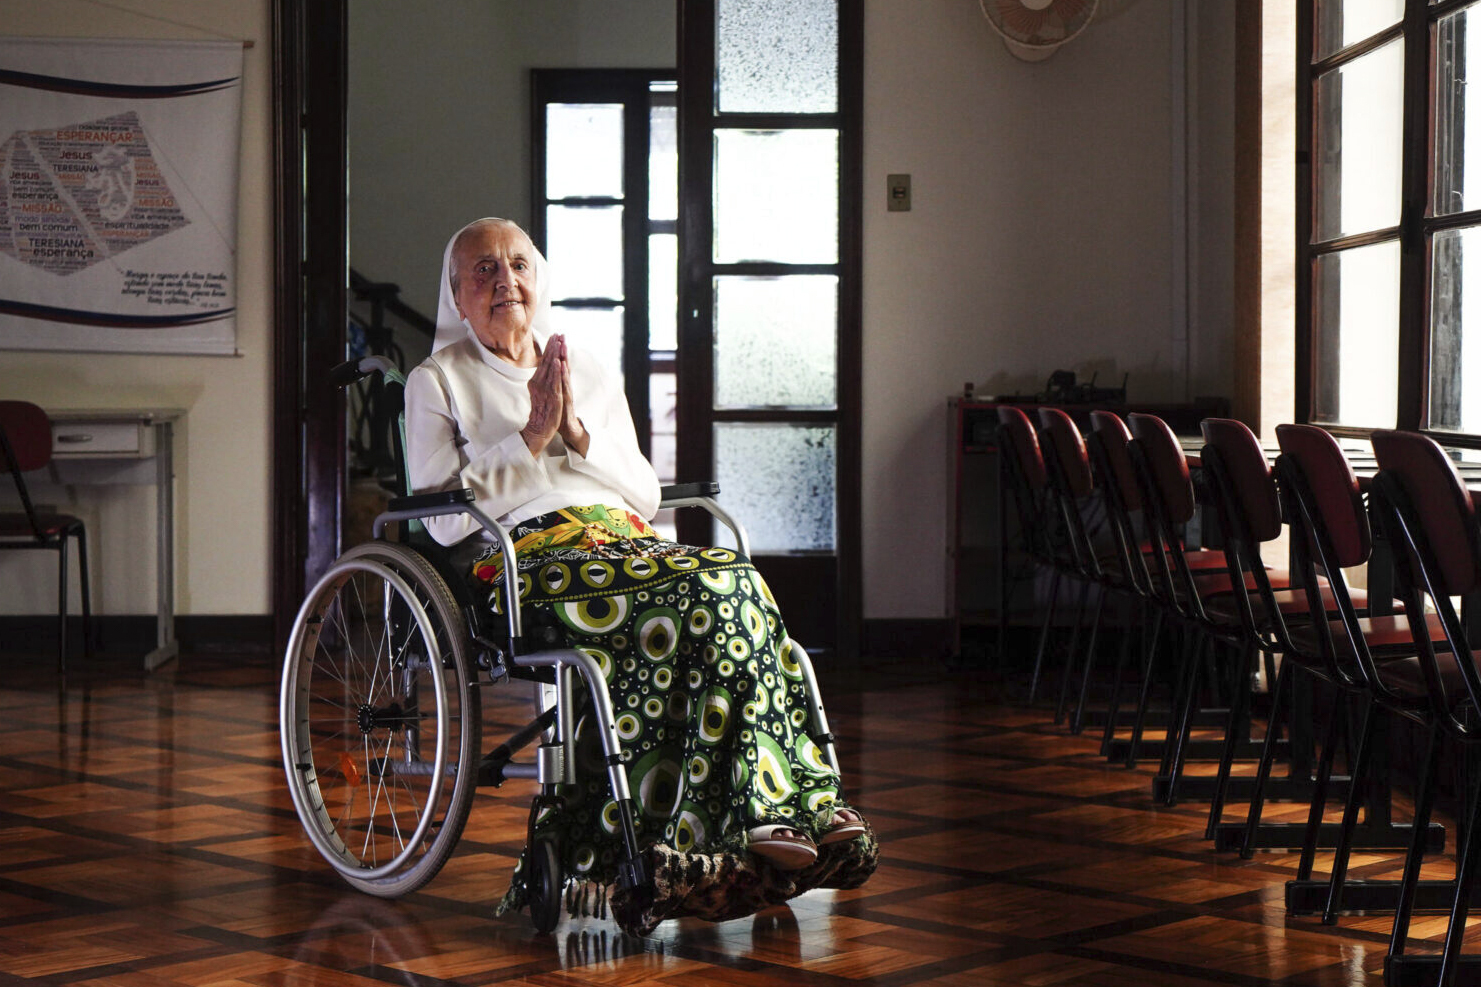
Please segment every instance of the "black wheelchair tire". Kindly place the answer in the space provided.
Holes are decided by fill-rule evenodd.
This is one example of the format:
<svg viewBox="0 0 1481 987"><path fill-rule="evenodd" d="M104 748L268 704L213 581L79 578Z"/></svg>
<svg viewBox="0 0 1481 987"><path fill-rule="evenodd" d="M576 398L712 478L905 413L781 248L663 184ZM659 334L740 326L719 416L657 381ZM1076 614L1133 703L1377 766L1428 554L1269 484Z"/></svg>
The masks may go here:
<svg viewBox="0 0 1481 987"><path fill-rule="evenodd" d="M547 838L533 841L529 848L528 859L530 872L527 882L528 903L531 919L537 933L544 934L551 932L559 922L563 882L560 860L555 843Z"/></svg>
<svg viewBox="0 0 1481 987"><path fill-rule="evenodd" d="M309 839L346 882L366 893L390 899L417 890L433 878L453 852L466 824L477 782L483 700L469 660L466 625L450 590L435 568L417 552L400 544L378 541L354 547L339 558L314 587L297 616L286 660L279 708L284 763L295 805ZM433 792L405 799L423 833L422 840L405 840L403 830L396 828L390 863L358 846L360 829L347 841L326 796L333 752L315 752L315 738L325 734L311 723L314 689L341 682L331 667L315 680L315 662L328 661L320 639L348 625L342 615L337 627L333 619L338 595L352 584L358 594L361 584L382 586L388 599L394 597L406 610L408 626L430 627L441 657L441 676L421 675L434 689L440 680L445 702L435 714L437 737L448 732L441 785ZM373 776L372 784L390 790L397 788L396 770L405 758L421 755L421 720L425 719L414 691L404 712L397 701L387 709L373 709L385 701L366 695L360 705L371 728L380 729L378 716L394 723L396 719L417 724L415 738L395 747L386 740L384 757L367 757L365 764L342 766L359 758L352 744L340 740L339 763L357 786ZM364 827L366 845L386 831L385 825ZM417 672L401 669L400 675L415 677ZM389 674L370 678L383 684ZM372 755L381 749L364 744Z"/></svg>

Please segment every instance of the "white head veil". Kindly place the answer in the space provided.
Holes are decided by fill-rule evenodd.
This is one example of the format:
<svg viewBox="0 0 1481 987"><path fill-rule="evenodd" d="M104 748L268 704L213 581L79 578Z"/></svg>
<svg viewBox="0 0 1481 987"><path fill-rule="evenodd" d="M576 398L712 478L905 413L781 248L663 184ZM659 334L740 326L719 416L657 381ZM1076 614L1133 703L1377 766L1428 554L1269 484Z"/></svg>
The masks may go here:
<svg viewBox="0 0 1481 987"><path fill-rule="evenodd" d="M469 229L484 224L500 224L525 232L515 222L495 217L487 217L469 223L452 236L445 247L442 267L435 335L432 353L459 341L471 330L468 322L459 315L451 285L452 255L454 246L460 236ZM549 270L547 261L531 241L535 303L532 310L531 329L537 341L543 344L550 334L551 312Z"/></svg>

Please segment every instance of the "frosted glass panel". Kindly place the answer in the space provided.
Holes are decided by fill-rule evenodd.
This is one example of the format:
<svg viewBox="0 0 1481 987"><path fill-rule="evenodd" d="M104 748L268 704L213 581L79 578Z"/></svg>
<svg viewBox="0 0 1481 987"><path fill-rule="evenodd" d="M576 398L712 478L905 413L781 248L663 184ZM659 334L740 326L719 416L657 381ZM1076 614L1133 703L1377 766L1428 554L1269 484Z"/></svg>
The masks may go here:
<svg viewBox="0 0 1481 987"><path fill-rule="evenodd" d="M677 350L677 273L678 269L677 236L672 234L655 234L649 236L649 348L656 350Z"/></svg>
<svg viewBox="0 0 1481 987"><path fill-rule="evenodd" d="M1317 240L1389 228L1399 223L1402 137L1403 45L1397 40L1323 75L1316 83L1315 119L1317 184L1314 222Z"/></svg>
<svg viewBox="0 0 1481 987"><path fill-rule="evenodd" d="M752 541L753 553L811 550L831 551L835 544L835 430L831 427L738 423L717 423L714 436L716 475L726 502L746 505L744 524ZM716 535L723 545L730 533L717 524Z"/></svg>
<svg viewBox="0 0 1481 987"><path fill-rule="evenodd" d="M547 209L548 250L546 255L551 269L553 299L578 298L602 298L618 300L623 299L622 206L574 207L552 206Z"/></svg>
<svg viewBox="0 0 1481 987"><path fill-rule="evenodd" d="M714 260L719 263L766 261L789 263L836 263L838 255L838 149L835 129L756 132L740 130L720 130L715 132L715 185Z"/></svg>
<svg viewBox="0 0 1481 987"><path fill-rule="evenodd" d="M573 308L554 306L551 311L552 332L565 335L570 346L581 349L594 356L614 378L621 379L623 374L624 309L620 306L612 308Z"/></svg>
<svg viewBox="0 0 1481 987"><path fill-rule="evenodd" d="M720 408L802 407L827 408L836 407L837 276L793 276L775 278L725 277L715 278L715 407Z"/></svg>
<svg viewBox="0 0 1481 987"><path fill-rule="evenodd" d="M716 53L718 84L717 102L719 112L828 113L837 111L838 16L836 0L718 0Z"/></svg>
<svg viewBox="0 0 1481 987"><path fill-rule="evenodd" d="M1318 316L1313 339L1314 386L1313 418L1323 423L1392 428L1396 424L1398 367L1400 243L1395 240L1319 256L1316 263L1313 286L1313 307Z"/></svg>
<svg viewBox="0 0 1481 987"><path fill-rule="evenodd" d="M649 218L653 220L678 220L678 158L677 135L677 106L658 105L651 108L650 116L649 195Z"/></svg>
<svg viewBox="0 0 1481 987"><path fill-rule="evenodd" d="M623 106L619 104L571 104L547 103L547 153L546 196L551 199L574 197L623 197Z"/></svg>

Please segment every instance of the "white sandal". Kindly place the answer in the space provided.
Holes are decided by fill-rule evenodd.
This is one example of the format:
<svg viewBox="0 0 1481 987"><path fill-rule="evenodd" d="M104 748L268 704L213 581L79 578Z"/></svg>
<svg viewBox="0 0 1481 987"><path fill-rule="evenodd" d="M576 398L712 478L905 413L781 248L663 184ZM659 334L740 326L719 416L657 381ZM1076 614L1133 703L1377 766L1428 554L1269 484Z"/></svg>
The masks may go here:
<svg viewBox="0 0 1481 987"><path fill-rule="evenodd" d="M831 819L828 829L819 837L818 844L825 845L852 840L866 832L863 816L853 809L843 808L835 812Z"/></svg>
<svg viewBox="0 0 1481 987"><path fill-rule="evenodd" d="M747 849L764 858L781 870L797 870L809 866L817 859L817 849L815 844L799 830L787 825L770 824L753 827L747 831Z"/></svg>

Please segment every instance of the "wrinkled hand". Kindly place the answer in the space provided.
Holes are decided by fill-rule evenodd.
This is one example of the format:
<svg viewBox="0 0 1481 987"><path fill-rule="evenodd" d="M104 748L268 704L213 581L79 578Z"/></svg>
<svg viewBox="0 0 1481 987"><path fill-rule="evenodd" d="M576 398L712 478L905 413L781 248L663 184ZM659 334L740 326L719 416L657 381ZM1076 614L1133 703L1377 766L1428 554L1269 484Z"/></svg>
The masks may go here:
<svg viewBox="0 0 1481 987"><path fill-rule="evenodd" d="M558 344L557 357L560 369L563 400L563 410L559 428L561 437L568 448L573 449L580 455L585 456L589 447L589 436L575 410L574 390L571 382L570 369L566 345L563 335L552 336L552 344ZM557 345L552 345L550 349L557 349Z"/></svg>
<svg viewBox="0 0 1481 987"><path fill-rule="evenodd" d="M560 431L566 404L561 358L555 354L565 352L561 336L552 336L544 351L528 386L531 407L526 426L520 432L532 455L539 455Z"/></svg>

